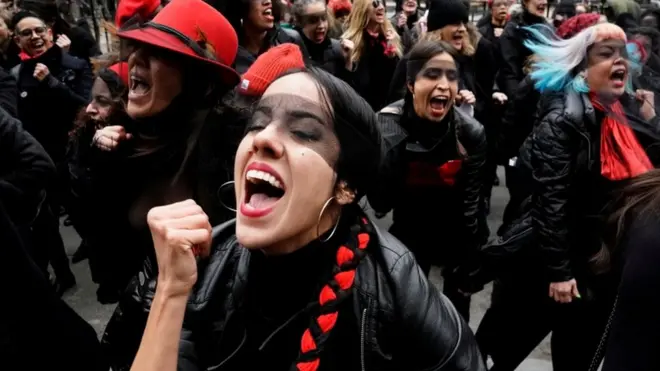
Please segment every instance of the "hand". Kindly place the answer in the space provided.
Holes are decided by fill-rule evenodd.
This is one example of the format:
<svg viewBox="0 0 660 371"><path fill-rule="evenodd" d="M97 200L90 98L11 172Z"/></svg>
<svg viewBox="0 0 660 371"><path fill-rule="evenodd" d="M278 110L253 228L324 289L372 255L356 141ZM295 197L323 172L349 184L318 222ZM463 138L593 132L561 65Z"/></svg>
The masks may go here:
<svg viewBox="0 0 660 371"><path fill-rule="evenodd" d="M503 104L507 102L508 98L504 93L499 92L495 92L492 94L492 98L496 103Z"/></svg>
<svg viewBox="0 0 660 371"><path fill-rule="evenodd" d="M554 282L550 284L549 289L549 296L557 302L562 303L571 303L573 300L573 298L581 298L577 287L577 283L575 279L564 282Z"/></svg>
<svg viewBox="0 0 660 371"><path fill-rule="evenodd" d="M50 72L47 66L41 63L37 63L35 67L35 69L33 75L37 80L41 82L42 81L50 74Z"/></svg>
<svg viewBox="0 0 660 371"><path fill-rule="evenodd" d="M390 30L387 30L384 36L385 36L385 38L388 42L394 39L396 32L392 29L388 29Z"/></svg>
<svg viewBox="0 0 660 371"><path fill-rule="evenodd" d="M345 62L345 66L347 70L352 70L351 54L354 49L354 45L353 41L346 39L342 39L340 42L343 57L344 57Z"/></svg>
<svg viewBox="0 0 660 371"><path fill-rule="evenodd" d="M635 92L635 96L637 100L641 103L640 112L644 120L648 121L657 115L656 114L654 104L655 104L654 99L654 92L640 89Z"/></svg>
<svg viewBox="0 0 660 371"><path fill-rule="evenodd" d="M477 101L474 95L471 91L467 90L460 90L458 94L461 98L462 99L462 103L473 104Z"/></svg>
<svg viewBox="0 0 660 371"><path fill-rule="evenodd" d="M501 28L497 27L499 28L494 28L494 35L495 37L499 37L501 36L503 32L503 28Z"/></svg>
<svg viewBox="0 0 660 371"><path fill-rule="evenodd" d="M401 12L398 17L397 20L397 27L401 28L407 24L407 17L405 13Z"/></svg>
<svg viewBox="0 0 660 371"><path fill-rule="evenodd" d="M211 227L208 217L199 205L198 206L193 199L151 209L146 217L151 233L157 258L159 272L158 277L158 289L163 290L170 296L188 296L197 279L197 265L195 256L208 256L211 243Z"/></svg>
<svg viewBox="0 0 660 371"><path fill-rule="evenodd" d="M67 52L69 51L71 43L70 39L65 35L60 35L57 37L56 44L57 46L64 51Z"/></svg>
<svg viewBox="0 0 660 371"><path fill-rule="evenodd" d="M126 132L122 126L108 126L101 129L97 130L94 136L93 141L93 145L102 150L107 151L112 151L116 149L120 142L124 140L128 140L132 138L131 134Z"/></svg>

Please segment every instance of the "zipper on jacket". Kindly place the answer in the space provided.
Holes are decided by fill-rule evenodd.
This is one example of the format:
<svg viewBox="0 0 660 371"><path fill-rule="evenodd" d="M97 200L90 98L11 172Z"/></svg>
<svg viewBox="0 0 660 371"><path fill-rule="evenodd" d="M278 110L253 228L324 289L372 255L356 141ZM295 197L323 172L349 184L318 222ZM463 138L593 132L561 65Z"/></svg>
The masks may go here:
<svg viewBox="0 0 660 371"><path fill-rule="evenodd" d="M361 324L361 371L366 371L365 360L365 351L366 329L366 325L367 309L364 309L362 313Z"/></svg>

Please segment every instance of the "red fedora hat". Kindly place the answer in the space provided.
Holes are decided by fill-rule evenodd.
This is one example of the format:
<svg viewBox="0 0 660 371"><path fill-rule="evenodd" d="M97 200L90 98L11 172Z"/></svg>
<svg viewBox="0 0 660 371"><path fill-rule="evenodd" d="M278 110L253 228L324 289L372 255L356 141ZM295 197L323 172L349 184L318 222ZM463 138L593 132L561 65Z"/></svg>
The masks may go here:
<svg viewBox="0 0 660 371"><path fill-rule="evenodd" d="M201 0L173 0L167 5L150 21L133 28L122 30L118 33L118 37L166 49L217 66L223 82L232 86L236 85L240 80L240 76L231 66L234 62L238 47L238 38L234 29L222 14L206 3Z"/></svg>

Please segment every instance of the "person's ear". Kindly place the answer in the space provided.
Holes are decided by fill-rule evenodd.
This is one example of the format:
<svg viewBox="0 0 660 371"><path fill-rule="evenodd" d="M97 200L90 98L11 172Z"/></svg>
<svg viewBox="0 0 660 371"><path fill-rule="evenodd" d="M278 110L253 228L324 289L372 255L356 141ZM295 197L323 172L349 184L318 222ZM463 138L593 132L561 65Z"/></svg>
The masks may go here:
<svg viewBox="0 0 660 371"><path fill-rule="evenodd" d="M414 83L408 82L406 84L407 88L410 92L410 93L414 95Z"/></svg>
<svg viewBox="0 0 660 371"><path fill-rule="evenodd" d="M19 48L20 49L21 49L20 38L18 35L16 36L14 36L13 39L16 44Z"/></svg>
<svg viewBox="0 0 660 371"><path fill-rule="evenodd" d="M355 201L356 194L353 190L349 188L347 183L341 180L337 186L335 198L337 203L342 206L350 204Z"/></svg>

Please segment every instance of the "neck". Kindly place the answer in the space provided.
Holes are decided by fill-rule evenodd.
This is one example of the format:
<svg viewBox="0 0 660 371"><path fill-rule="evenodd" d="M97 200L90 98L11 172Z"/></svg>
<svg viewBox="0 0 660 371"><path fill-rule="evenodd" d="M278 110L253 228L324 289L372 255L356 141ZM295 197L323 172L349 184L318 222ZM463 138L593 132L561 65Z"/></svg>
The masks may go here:
<svg viewBox="0 0 660 371"><path fill-rule="evenodd" d="M379 32L381 28L381 24L378 23L373 21L370 21L367 26L366 28L368 32L373 33L377 33Z"/></svg>
<svg viewBox="0 0 660 371"><path fill-rule="evenodd" d="M314 222L311 228L295 236L285 240L261 249L264 254L268 256L286 255L294 252L317 240L325 241L327 238L336 238L337 230L331 237L330 234L340 220L339 210L330 210L333 206L329 206L325 212L319 223Z"/></svg>
<svg viewBox="0 0 660 371"><path fill-rule="evenodd" d="M416 13L416 9L412 9L414 10L407 10L409 11L404 10L404 13L409 17L415 14Z"/></svg>
<svg viewBox="0 0 660 371"><path fill-rule="evenodd" d="M267 34L267 31L262 31L250 26L249 24L244 24L243 31L244 29L244 47L249 51L254 54L258 54L261 49L264 40Z"/></svg>
<svg viewBox="0 0 660 371"><path fill-rule="evenodd" d="M493 26L498 27L502 27L505 25L506 21L506 19L498 19L494 17L493 16L491 22Z"/></svg>

